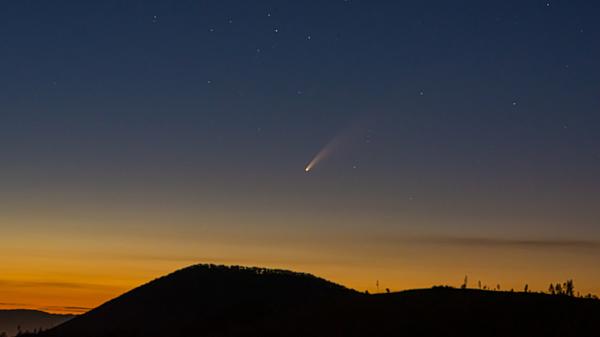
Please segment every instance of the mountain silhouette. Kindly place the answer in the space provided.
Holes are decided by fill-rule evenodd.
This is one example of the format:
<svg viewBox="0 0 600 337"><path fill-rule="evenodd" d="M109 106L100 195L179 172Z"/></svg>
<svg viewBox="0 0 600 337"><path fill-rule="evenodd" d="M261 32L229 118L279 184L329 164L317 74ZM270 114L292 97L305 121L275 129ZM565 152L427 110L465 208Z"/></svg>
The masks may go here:
<svg viewBox="0 0 600 337"><path fill-rule="evenodd" d="M394 293L370 295L355 291L311 275L280 270L209 265L197 265L180 270L139 287L59 326L39 334L39 337L119 337L248 336L294 336L311 337L356 336L364 337L375 336L576 336L580 337L600 335L597 324L600 313L600 301L588 299L532 293L520 293L440 287Z"/></svg>
<svg viewBox="0 0 600 337"><path fill-rule="evenodd" d="M23 332L28 331L32 331L42 329L48 329L58 325L74 317L73 315L50 314L46 312L35 310L30 310L19 309L15 310L0 310L0 334L4 333L8 336L11 337L17 334L19 330Z"/></svg>

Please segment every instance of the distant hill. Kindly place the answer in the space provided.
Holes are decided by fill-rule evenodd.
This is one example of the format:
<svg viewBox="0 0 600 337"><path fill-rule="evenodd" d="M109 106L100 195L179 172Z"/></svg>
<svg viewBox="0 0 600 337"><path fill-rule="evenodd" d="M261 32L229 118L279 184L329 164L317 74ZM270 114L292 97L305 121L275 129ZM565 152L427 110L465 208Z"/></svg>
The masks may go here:
<svg viewBox="0 0 600 337"><path fill-rule="evenodd" d="M0 310L0 334L5 333L10 337L16 335L20 326L21 331L32 331L40 329L48 329L65 322L75 316L72 315L60 315L47 313L42 311L32 310L24 310L21 309L17 310Z"/></svg>
<svg viewBox="0 0 600 337"><path fill-rule="evenodd" d="M599 336L600 301L595 300L530 293L516 293L447 288L424 289L387 294L367 295L310 275L278 270L207 265L197 265L176 272L135 289L89 312L41 334L41 337L158 337L209 336L213 337L236 336L287 336L318 337L350 336L363 337L396 336L561 336Z"/></svg>

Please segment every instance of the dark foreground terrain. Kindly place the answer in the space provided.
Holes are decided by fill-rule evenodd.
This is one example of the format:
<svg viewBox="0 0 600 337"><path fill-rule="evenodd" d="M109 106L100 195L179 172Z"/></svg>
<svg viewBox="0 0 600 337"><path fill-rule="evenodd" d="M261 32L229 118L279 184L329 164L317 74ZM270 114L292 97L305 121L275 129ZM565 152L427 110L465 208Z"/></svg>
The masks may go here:
<svg viewBox="0 0 600 337"><path fill-rule="evenodd" d="M33 310L0 310L0 335L3 333L10 337L15 335L20 331L32 331L42 329L48 329L65 322L75 316L72 315L64 315L52 314L41 311Z"/></svg>
<svg viewBox="0 0 600 337"><path fill-rule="evenodd" d="M355 336L366 337L389 336L576 336L600 336L600 301L588 299L530 293L519 293L441 288L407 291L388 294L366 295L313 276L283 271L252 268L199 265L181 270L137 288L89 312L41 334L40 337L96 337L213 336L294 336L311 337Z"/></svg>

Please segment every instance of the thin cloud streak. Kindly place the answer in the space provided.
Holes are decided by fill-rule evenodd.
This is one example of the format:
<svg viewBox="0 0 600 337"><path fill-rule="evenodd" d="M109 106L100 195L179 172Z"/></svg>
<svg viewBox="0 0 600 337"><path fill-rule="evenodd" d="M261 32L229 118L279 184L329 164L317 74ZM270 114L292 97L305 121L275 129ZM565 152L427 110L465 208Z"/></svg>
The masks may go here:
<svg viewBox="0 0 600 337"><path fill-rule="evenodd" d="M525 239L503 238L473 237L439 236L433 236L429 237L420 237L409 239L408 238L404 241L425 244L430 244L472 247L501 247L544 248L552 249L559 248L566 249L570 248L575 249L600 249L600 241L569 239Z"/></svg>
<svg viewBox="0 0 600 337"><path fill-rule="evenodd" d="M87 307L71 306L46 306L44 307L39 307L40 310L45 311L55 312L58 311L63 313L76 314L81 314L91 310L92 308Z"/></svg>
<svg viewBox="0 0 600 337"><path fill-rule="evenodd" d="M48 287L55 288L78 289L108 289L117 288L111 286L99 284L82 283L70 282L58 282L36 281L5 280L0 280L0 286L17 287L23 288L34 287Z"/></svg>
<svg viewBox="0 0 600 337"><path fill-rule="evenodd" d="M22 303L18 303L14 302L16 303L6 302L0 302L0 306L25 306L29 304Z"/></svg>

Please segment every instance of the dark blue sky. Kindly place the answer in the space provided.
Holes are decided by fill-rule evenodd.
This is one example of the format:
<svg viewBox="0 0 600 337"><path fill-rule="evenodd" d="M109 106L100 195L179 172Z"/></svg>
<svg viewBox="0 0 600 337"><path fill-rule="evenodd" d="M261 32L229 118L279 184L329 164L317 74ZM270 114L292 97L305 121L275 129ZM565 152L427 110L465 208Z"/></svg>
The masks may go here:
<svg viewBox="0 0 600 337"><path fill-rule="evenodd" d="M158 239L167 231L228 244L227 233L272 233L280 243L300 233L307 236L341 232L359 237L373 231L399 236L408 234L459 237L561 239L600 239L598 219L600 152L600 5L593 1L152 1L21 1L0 3L0 183L0 212L7 214L4 223L16 233L23 229L84 236L101 233L127 239L127 227ZM307 175L305 165L333 138L342 144Z"/></svg>
<svg viewBox="0 0 600 337"><path fill-rule="evenodd" d="M347 128L354 128L356 141L317 169L324 175L357 175L366 182L422 181L406 194L438 193L426 182L440 178L446 184L481 186L477 179L512 183L517 190L527 185L593 193L600 156L598 131L599 24L596 20L600 7L590 2L557 1L447 2L340 1L126 1L83 2L79 1L24 1L3 3L0 42L3 46L1 96L4 172L18 172L20 179L9 179L17 186L30 175L65 186L81 186L79 179L122 181L145 175L159 179L203 180L215 175L235 186L235 180L258 175L267 185L274 176L303 181L302 168L325 143Z"/></svg>

